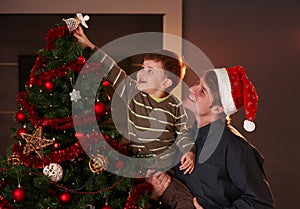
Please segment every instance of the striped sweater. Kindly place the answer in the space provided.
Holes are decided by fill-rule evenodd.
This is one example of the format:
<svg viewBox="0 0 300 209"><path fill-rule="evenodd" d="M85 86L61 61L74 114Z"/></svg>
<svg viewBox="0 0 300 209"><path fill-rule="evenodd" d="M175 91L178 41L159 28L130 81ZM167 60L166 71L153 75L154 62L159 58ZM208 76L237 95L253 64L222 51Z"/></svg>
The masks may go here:
<svg viewBox="0 0 300 209"><path fill-rule="evenodd" d="M136 82L125 74L127 73L119 67L112 58L100 50L97 50L93 56L97 56L105 73L106 78L108 79L115 90L127 106L128 112L128 125L129 145L133 153L138 157L154 157L155 162L150 168L157 169L169 169L174 166L177 161L178 163L182 154L190 150L195 152L195 144L186 128L187 116L183 107L182 103L175 95L171 94L161 102L158 102L149 95L136 89Z"/></svg>

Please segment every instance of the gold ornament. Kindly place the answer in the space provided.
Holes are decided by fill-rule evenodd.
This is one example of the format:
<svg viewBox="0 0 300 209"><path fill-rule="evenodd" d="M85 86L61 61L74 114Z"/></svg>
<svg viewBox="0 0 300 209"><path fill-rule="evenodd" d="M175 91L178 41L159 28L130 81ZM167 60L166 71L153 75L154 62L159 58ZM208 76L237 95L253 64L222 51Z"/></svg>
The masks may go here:
<svg viewBox="0 0 300 209"><path fill-rule="evenodd" d="M26 142L26 146L25 144L23 151L23 154L28 155L32 152L35 152L41 159L42 157L42 153L43 149L50 145L51 145L55 142L53 140L49 140L43 137L42 136L42 127L40 127L32 134L22 133L21 136Z"/></svg>
<svg viewBox="0 0 300 209"><path fill-rule="evenodd" d="M107 169L108 163L108 161L106 157L100 154L95 155L97 156L92 156L92 157L89 162L89 168L91 171L92 172L98 174L102 173L103 171Z"/></svg>
<svg viewBox="0 0 300 209"><path fill-rule="evenodd" d="M8 160L8 165L20 165L21 163L21 161L18 154L14 153L8 158L7 162Z"/></svg>

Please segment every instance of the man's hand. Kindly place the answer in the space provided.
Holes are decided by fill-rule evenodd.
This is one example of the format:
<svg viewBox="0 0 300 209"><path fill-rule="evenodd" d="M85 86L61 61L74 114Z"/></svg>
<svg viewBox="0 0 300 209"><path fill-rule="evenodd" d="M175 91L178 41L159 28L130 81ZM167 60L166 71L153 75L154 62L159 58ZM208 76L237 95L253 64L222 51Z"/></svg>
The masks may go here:
<svg viewBox="0 0 300 209"><path fill-rule="evenodd" d="M197 198L195 197L194 196L193 201L194 205L196 209L203 209L203 208L198 202Z"/></svg>
<svg viewBox="0 0 300 209"><path fill-rule="evenodd" d="M193 172L195 164L195 154L192 152L188 152L184 154L181 159L181 165L179 167L180 170L185 170L184 173L185 174L191 174Z"/></svg>
<svg viewBox="0 0 300 209"><path fill-rule="evenodd" d="M152 176L148 177L146 177L146 181L152 184L153 186L153 192L151 196L152 199L157 200L158 200L161 195L162 195L169 185L171 181L171 177L167 174L163 172L159 171Z"/></svg>
<svg viewBox="0 0 300 209"><path fill-rule="evenodd" d="M86 48L84 47L90 47L92 49L96 48L94 47L96 46L92 43L90 41L87 37L83 30L81 26L80 25L77 27L78 28L74 30L74 35L76 39L77 37L78 42L82 45L82 47Z"/></svg>

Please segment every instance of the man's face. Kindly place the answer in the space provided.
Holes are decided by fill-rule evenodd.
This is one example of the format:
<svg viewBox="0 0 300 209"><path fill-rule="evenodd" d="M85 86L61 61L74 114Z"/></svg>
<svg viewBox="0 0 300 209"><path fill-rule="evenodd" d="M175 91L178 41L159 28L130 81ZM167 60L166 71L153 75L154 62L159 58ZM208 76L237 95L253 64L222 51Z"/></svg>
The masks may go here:
<svg viewBox="0 0 300 209"><path fill-rule="evenodd" d="M184 99L183 103L184 107L188 109L196 116L210 116L212 113L211 109L212 105L212 96L210 90L203 80L202 78L201 78L199 83L196 84L189 89L189 95Z"/></svg>
<svg viewBox="0 0 300 209"><path fill-rule="evenodd" d="M164 69L162 69L162 65L161 62L157 62L153 60L145 60L143 63L142 68L138 71L137 76L137 89L153 96L155 96L160 93L165 91L164 81L167 79L166 74Z"/></svg>

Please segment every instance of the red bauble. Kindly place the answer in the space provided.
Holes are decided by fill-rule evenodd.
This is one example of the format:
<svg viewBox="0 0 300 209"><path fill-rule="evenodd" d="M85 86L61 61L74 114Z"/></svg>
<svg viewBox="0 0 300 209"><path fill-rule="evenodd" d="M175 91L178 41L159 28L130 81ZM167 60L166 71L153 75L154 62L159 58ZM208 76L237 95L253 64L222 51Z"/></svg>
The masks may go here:
<svg viewBox="0 0 300 209"><path fill-rule="evenodd" d="M66 192L64 192L60 194L59 197L59 201L63 204L68 204L72 201L72 197L70 193Z"/></svg>
<svg viewBox="0 0 300 209"><path fill-rule="evenodd" d="M79 64L85 64L86 60L85 57L81 56L79 56L78 59L77 59Z"/></svg>
<svg viewBox="0 0 300 209"><path fill-rule="evenodd" d="M20 111L17 111L16 116L16 121L20 123L25 123L27 119L26 120L26 115L24 114L22 110L18 110Z"/></svg>
<svg viewBox="0 0 300 209"><path fill-rule="evenodd" d="M26 196L25 191L23 188L19 187L18 187L14 189L12 193L12 197L16 202L20 202L24 201Z"/></svg>
<svg viewBox="0 0 300 209"><path fill-rule="evenodd" d="M115 168L120 169L122 169L124 166L124 162L120 160L117 160L116 164L115 162Z"/></svg>
<svg viewBox="0 0 300 209"><path fill-rule="evenodd" d="M54 88L54 83L51 81L47 81L44 83L44 87L48 92L52 92Z"/></svg>
<svg viewBox="0 0 300 209"><path fill-rule="evenodd" d="M17 130L16 134L18 138L21 138L21 134L26 133L30 132L29 131L27 128L21 127Z"/></svg>
<svg viewBox="0 0 300 209"><path fill-rule="evenodd" d="M94 107L97 118L100 118L104 116L106 112L106 106L101 102L96 102L95 106Z"/></svg>
<svg viewBox="0 0 300 209"><path fill-rule="evenodd" d="M103 87L106 87L110 85L109 81L103 81L102 84Z"/></svg>

